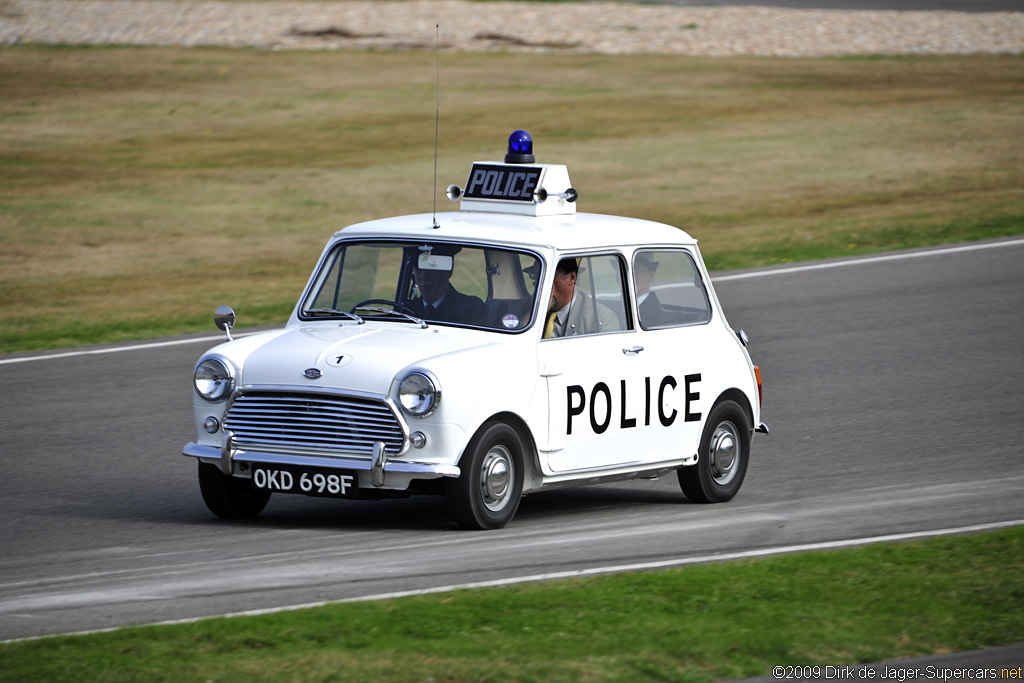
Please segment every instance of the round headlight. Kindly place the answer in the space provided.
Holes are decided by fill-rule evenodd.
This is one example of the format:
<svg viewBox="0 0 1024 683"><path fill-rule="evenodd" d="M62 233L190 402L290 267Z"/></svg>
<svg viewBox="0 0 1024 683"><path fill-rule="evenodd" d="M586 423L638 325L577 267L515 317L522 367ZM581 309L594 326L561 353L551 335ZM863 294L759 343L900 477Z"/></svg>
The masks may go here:
<svg viewBox="0 0 1024 683"><path fill-rule="evenodd" d="M399 398L402 408L411 415L419 417L430 414L436 407L440 399L440 392L432 378L420 372L415 372L406 376L399 385Z"/></svg>
<svg viewBox="0 0 1024 683"><path fill-rule="evenodd" d="M207 359L200 363L196 368L194 376L194 385L196 390L203 399L210 401L221 401L227 398L232 388L233 380L232 374L224 363L215 359Z"/></svg>

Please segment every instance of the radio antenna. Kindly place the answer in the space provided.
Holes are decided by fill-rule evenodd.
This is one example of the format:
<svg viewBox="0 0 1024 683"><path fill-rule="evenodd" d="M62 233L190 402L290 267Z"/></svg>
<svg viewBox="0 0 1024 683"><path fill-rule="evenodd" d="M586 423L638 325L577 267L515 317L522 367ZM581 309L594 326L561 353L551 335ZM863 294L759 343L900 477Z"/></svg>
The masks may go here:
<svg viewBox="0 0 1024 683"><path fill-rule="evenodd" d="M436 215L437 193L437 176L438 154L439 111L439 24L435 24L435 45L436 67L436 86L435 90L436 98L435 121L435 139L434 162L433 203L433 229L439 229L440 227Z"/></svg>

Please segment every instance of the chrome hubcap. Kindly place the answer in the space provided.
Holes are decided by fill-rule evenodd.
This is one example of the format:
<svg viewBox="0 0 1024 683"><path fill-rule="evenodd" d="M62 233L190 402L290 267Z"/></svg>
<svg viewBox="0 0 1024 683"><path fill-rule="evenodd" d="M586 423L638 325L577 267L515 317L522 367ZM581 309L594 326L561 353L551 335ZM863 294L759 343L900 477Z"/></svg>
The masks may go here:
<svg viewBox="0 0 1024 683"><path fill-rule="evenodd" d="M730 482L736 474L738 461L741 456L740 449L740 440L737 428L732 422L726 421L718 425L712 436L709 451L709 462L712 476L718 484L724 485Z"/></svg>
<svg viewBox="0 0 1024 683"><path fill-rule="evenodd" d="M481 485L484 505L491 511L498 511L508 504L512 475L512 460L510 452L504 446L496 445L485 456L482 464L481 479Z"/></svg>

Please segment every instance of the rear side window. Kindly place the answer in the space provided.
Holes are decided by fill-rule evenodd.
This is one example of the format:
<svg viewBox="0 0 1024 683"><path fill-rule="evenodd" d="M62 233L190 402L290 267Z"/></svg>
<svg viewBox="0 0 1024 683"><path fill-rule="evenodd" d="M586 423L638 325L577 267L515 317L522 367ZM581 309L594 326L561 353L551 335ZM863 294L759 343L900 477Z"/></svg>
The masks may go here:
<svg viewBox="0 0 1024 683"><path fill-rule="evenodd" d="M637 297L636 308L641 327L645 329L653 329L705 323L711 319L711 307L707 291L693 257L686 251L641 250L635 253L633 259L633 278Z"/></svg>

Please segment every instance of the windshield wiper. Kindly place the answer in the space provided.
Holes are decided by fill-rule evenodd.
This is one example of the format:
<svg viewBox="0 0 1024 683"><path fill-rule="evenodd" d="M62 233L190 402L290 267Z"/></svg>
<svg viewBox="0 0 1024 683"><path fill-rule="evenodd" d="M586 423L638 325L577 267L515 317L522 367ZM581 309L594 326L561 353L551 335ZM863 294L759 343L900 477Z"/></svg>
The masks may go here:
<svg viewBox="0 0 1024 683"><path fill-rule="evenodd" d="M352 313L342 310L334 308L324 307L325 308L310 309L302 312L305 315L338 315L346 317L360 324L364 324L366 322L360 317Z"/></svg>
<svg viewBox="0 0 1024 683"><path fill-rule="evenodd" d="M361 306L357 306L357 309L381 314L391 314L402 317L418 324L423 328L427 328L428 324L423 320L414 316L395 309L390 309L381 307Z"/></svg>

